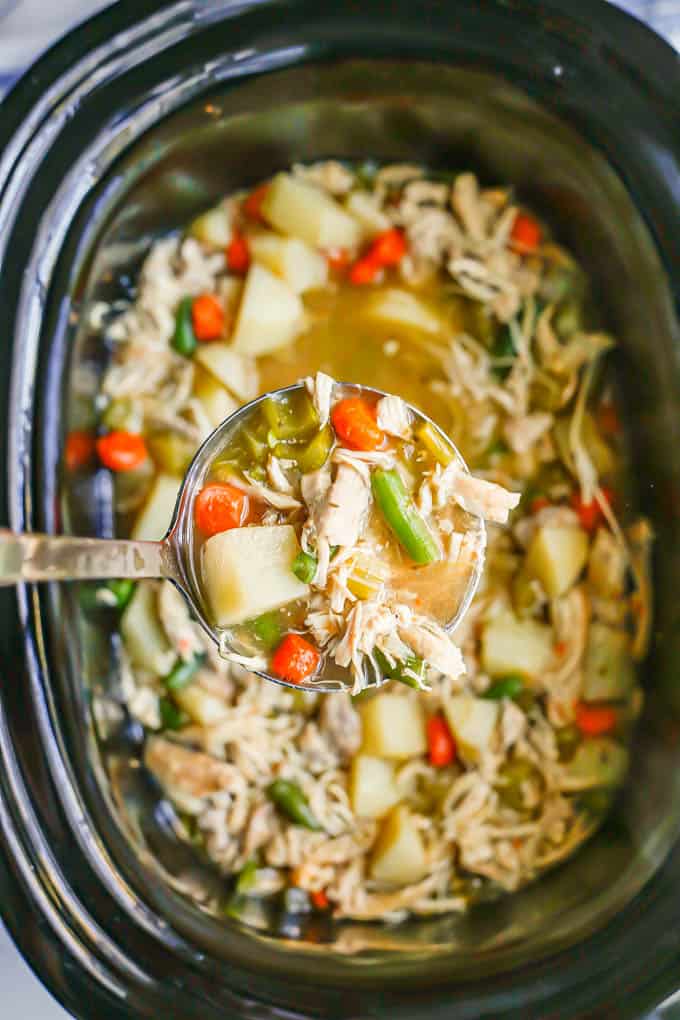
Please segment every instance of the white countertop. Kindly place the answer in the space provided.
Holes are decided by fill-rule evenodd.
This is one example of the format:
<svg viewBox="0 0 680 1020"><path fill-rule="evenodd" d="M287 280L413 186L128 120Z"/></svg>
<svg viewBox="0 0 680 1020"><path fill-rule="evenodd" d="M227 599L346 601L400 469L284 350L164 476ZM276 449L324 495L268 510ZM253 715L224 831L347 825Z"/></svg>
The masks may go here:
<svg viewBox="0 0 680 1020"><path fill-rule="evenodd" d="M0 0L0 96L13 79L52 42L77 22L108 5L111 0ZM12 1014L22 1020L67 1020L68 1014L59 1006L36 978L15 948L0 921L0 987L4 993L11 989ZM680 50L680 0L617 0L618 5L648 22L661 33L666 35Z"/></svg>

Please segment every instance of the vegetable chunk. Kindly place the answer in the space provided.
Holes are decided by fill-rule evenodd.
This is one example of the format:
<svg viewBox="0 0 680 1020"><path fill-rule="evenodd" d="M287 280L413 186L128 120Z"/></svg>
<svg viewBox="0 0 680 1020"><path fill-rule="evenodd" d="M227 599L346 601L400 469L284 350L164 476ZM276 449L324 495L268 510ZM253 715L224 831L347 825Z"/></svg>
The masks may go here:
<svg viewBox="0 0 680 1020"><path fill-rule="evenodd" d="M393 763L382 759L359 753L352 761L349 780L349 792L352 809L357 816L365 818L382 818L401 798L395 782Z"/></svg>
<svg viewBox="0 0 680 1020"><path fill-rule="evenodd" d="M588 636L585 659L582 696L585 701L597 701L622 700L628 697L635 681L635 672L630 653L630 642L626 633L597 621L593 621Z"/></svg>
<svg viewBox="0 0 680 1020"><path fill-rule="evenodd" d="M297 237L311 245L318 248L355 247L361 242L362 231L358 222L351 216L332 198L312 185L281 172L274 179L264 198L261 208L264 218L282 233Z"/></svg>
<svg viewBox="0 0 680 1020"><path fill-rule="evenodd" d="M383 824L375 845L370 869L371 877L382 882L398 885L415 883L427 874L427 862L424 844L412 816L406 806L400 805L391 812Z"/></svg>
<svg viewBox="0 0 680 1020"><path fill-rule="evenodd" d="M468 761L477 762L490 745L498 719L500 710L498 702L491 700L486 700L465 694L449 697L444 704L444 709L447 720L455 739L458 750Z"/></svg>
<svg viewBox="0 0 680 1020"><path fill-rule="evenodd" d="M518 620L512 613L504 612L485 623L482 634L482 647L481 652L483 669L492 677L516 674L530 678L536 677L547 667L552 655L553 637L552 630L549 626L530 619Z"/></svg>
<svg viewBox="0 0 680 1020"><path fill-rule="evenodd" d="M427 750L427 743L424 717L422 708L418 701L398 695L386 693L378 695L360 707L363 731L362 752L368 755L393 759L403 759L422 754Z"/></svg>
<svg viewBox="0 0 680 1020"><path fill-rule="evenodd" d="M537 578L550 598L557 598L566 592L577 579L585 565L588 555L588 537L581 528L543 526L538 529L529 547L526 564L528 572Z"/></svg>
<svg viewBox="0 0 680 1020"><path fill-rule="evenodd" d="M182 478L162 474L158 474L150 494L133 527L131 537L136 540L149 541L160 541L165 535L171 523L179 490L182 483Z"/></svg>
<svg viewBox="0 0 680 1020"><path fill-rule="evenodd" d="M252 236L249 241L251 255L254 261L259 262L284 281L294 292L299 294L311 289L323 286L328 280L328 264L325 258L298 238L287 238L268 232Z"/></svg>
<svg viewBox="0 0 680 1020"><path fill-rule="evenodd" d="M301 582L292 571L292 564L300 550L294 528L289 525L236 528L213 536L204 544L202 566L205 589L217 626L234 625L308 595L309 586Z"/></svg>
<svg viewBox="0 0 680 1020"><path fill-rule="evenodd" d="M256 263L252 265L248 273L232 339L234 351L253 356L259 356L284 346L291 342L300 328L303 318L303 307L299 297L280 279L268 269Z"/></svg>

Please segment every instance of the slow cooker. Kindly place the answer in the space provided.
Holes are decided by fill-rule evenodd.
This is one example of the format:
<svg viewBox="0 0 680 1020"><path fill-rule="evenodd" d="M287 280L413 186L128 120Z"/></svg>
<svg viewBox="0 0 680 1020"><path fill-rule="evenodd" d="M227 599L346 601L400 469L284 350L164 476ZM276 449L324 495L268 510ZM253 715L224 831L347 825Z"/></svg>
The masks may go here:
<svg viewBox="0 0 680 1020"><path fill-rule="evenodd" d="M634 19L596 0L366 0L361 4L300 0L139 0L115 5L71 33L36 64L6 99L0 119L0 317L4 338L2 519L15 528L109 535L112 526L111 493L100 472L67 493L59 466L63 436L75 419L91 413L105 353L87 323L90 302L123 297L149 244L234 187L247 185L292 162L327 157L420 161L435 167L472 167L484 178L508 181L549 220L591 273L606 320L624 343L619 364L641 505L656 531L654 642L645 670L647 697L629 780L607 825L574 859L515 896L477 907L468 918L421 919L396 927L328 924L317 932L264 934L212 916L184 895L172 878L189 867L168 827L161 800L136 765L141 735L133 725L103 732L92 712L93 692L117 688L117 638L83 614L69 585L2 591L0 722L1 911L17 943L48 987L76 1016L118 1018L409 1018L640 1017L675 991L680 981L680 599L680 67L672 49Z"/></svg>

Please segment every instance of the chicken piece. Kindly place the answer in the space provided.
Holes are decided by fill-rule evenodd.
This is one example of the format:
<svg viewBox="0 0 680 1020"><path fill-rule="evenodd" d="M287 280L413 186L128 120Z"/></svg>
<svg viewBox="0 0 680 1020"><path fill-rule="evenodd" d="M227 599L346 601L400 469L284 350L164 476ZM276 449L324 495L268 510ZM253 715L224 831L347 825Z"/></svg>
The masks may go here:
<svg viewBox="0 0 680 1020"><path fill-rule="evenodd" d="M196 798L203 798L222 791L231 791L243 787L245 781L234 766L218 760L204 753L188 749L178 744L160 737L155 736L148 738L145 749L145 764L172 797L173 791Z"/></svg>
<svg viewBox="0 0 680 1020"><path fill-rule="evenodd" d="M276 492L290 496L294 496L294 490L292 485L285 473L278 458L270 455L267 464L267 476L271 486Z"/></svg>
<svg viewBox="0 0 680 1020"><path fill-rule="evenodd" d="M293 164L293 174L298 177L338 198L348 193L354 185L355 179L355 174L337 160L319 161L311 165Z"/></svg>
<svg viewBox="0 0 680 1020"><path fill-rule="evenodd" d="M332 481L330 469L325 466L317 470L303 475L301 481L301 488L303 500L312 514L313 514L320 504L324 502L328 493Z"/></svg>
<svg viewBox="0 0 680 1020"><path fill-rule="evenodd" d="M247 825L243 848L246 859L250 858L274 836L278 830L278 821L275 807L271 802L265 801L252 809Z"/></svg>
<svg viewBox="0 0 680 1020"><path fill-rule="evenodd" d="M428 618L414 615L404 607L400 607L398 614L398 633L401 640L411 648L414 653L439 672L455 680L467 671L460 650L447 633Z"/></svg>
<svg viewBox="0 0 680 1020"><path fill-rule="evenodd" d="M284 510L292 510L300 508L302 504L299 500L287 494L274 491L274 490L254 481L244 481L236 475L230 475L228 480L231 485L242 490L250 496L277 509Z"/></svg>
<svg viewBox="0 0 680 1020"><path fill-rule="evenodd" d="M325 426L329 420L334 380L329 376L319 370L314 377L306 377L305 384L318 415L321 427Z"/></svg>
<svg viewBox="0 0 680 1020"><path fill-rule="evenodd" d="M534 445L550 428L553 422L553 416L547 412L537 412L520 417L507 419L503 426L503 435L512 451L520 454L528 452Z"/></svg>
<svg viewBox="0 0 680 1020"><path fill-rule="evenodd" d="M370 488L367 480L351 467L341 464L338 468L336 476L328 492L325 506L318 512L318 537L327 541L329 545L346 546L354 546L360 537L364 527L370 498Z"/></svg>
<svg viewBox="0 0 680 1020"><path fill-rule="evenodd" d="M488 223L491 207L482 201L476 177L470 173L464 173L457 176L452 190L451 203L452 207L458 216L466 231L474 241L482 241L486 236Z"/></svg>
<svg viewBox="0 0 680 1020"><path fill-rule="evenodd" d="M204 651L204 644L199 626L191 618L188 606L184 598L172 582L164 580L160 585L157 604L160 620L168 639L173 647L184 661L190 661L195 655Z"/></svg>
<svg viewBox="0 0 680 1020"><path fill-rule="evenodd" d="M436 491L438 506L443 506L452 497L461 508L467 512L493 522L503 524L507 522L509 513L519 503L520 493L509 492L498 484L477 478L462 469L457 463L453 462L442 471L438 471L432 478L432 484Z"/></svg>
<svg viewBox="0 0 680 1020"><path fill-rule="evenodd" d="M362 739L360 718L352 703L350 696L344 693L339 693L331 697L325 697L322 702L319 719L321 729L337 749L341 757L348 759L358 752Z"/></svg>
<svg viewBox="0 0 680 1020"><path fill-rule="evenodd" d="M404 439L410 438L411 432L410 414L406 404L400 397L389 395L380 399L377 404L377 423L379 428L390 435Z"/></svg>

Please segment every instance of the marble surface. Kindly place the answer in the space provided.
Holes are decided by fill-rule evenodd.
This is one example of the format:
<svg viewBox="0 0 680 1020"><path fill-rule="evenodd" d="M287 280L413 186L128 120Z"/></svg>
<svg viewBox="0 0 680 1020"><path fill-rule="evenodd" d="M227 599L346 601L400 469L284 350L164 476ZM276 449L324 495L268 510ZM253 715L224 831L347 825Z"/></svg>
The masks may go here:
<svg viewBox="0 0 680 1020"><path fill-rule="evenodd" d="M52 42L77 22L109 5L109 0L0 0L0 96L27 66ZM0 986L5 992L10 989L14 1015L24 1020L65 1020L69 1016L53 999L20 956L0 921ZM680 49L680 0L618 0L618 5L648 23Z"/></svg>

